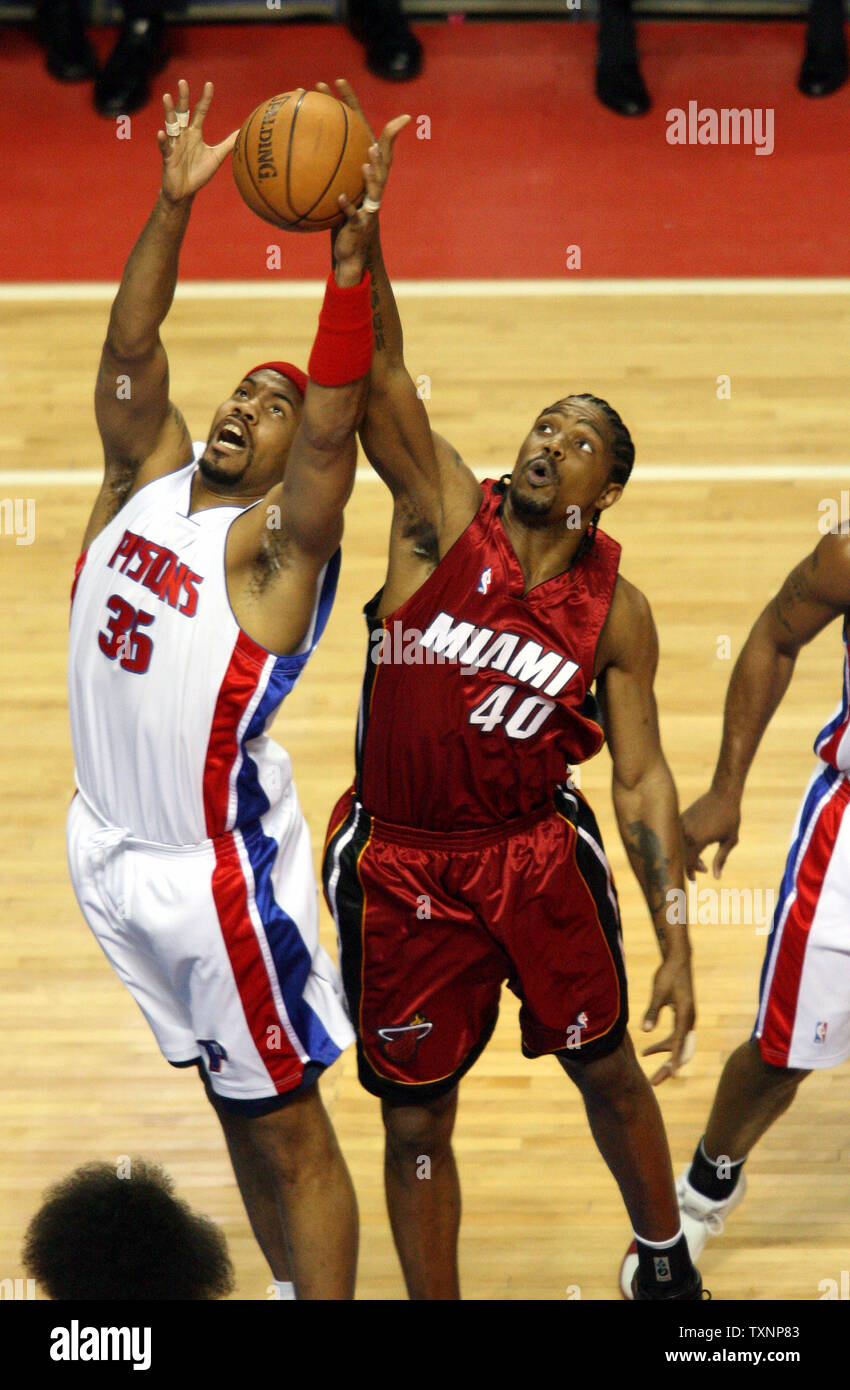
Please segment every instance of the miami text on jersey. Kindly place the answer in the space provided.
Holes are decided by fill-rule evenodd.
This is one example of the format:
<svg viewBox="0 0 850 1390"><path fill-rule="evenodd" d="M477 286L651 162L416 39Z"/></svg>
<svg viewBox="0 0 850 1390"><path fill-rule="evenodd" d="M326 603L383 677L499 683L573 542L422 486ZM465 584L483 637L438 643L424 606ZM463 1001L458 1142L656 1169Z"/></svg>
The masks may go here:
<svg viewBox="0 0 850 1390"><path fill-rule="evenodd" d="M476 670L488 667L498 670L548 695L558 695L581 668L556 650L545 649L537 642L525 640L517 633L477 627L469 622L457 621L448 613L440 611L423 634L415 631L415 647L426 650L424 660L457 661L464 668ZM401 630L402 624L394 623L395 633L383 630L378 649L371 654L377 664L392 662L394 658L404 664L423 660L423 656L410 653L414 629Z"/></svg>

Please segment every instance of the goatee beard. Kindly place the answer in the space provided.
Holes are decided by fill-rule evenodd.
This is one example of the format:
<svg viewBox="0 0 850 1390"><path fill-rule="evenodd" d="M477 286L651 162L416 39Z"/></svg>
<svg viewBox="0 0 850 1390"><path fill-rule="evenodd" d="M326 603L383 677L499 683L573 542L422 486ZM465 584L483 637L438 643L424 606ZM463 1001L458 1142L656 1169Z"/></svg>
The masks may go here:
<svg viewBox="0 0 850 1390"><path fill-rule="evenodd" d="M544 526L549 523L553 502L528 496L510 487L506 494L510 501L511 508L518 519L530 526Z"/></svg>
<svg viewBox="0 0 850 1390"><path fill-rule="evenodd" d="M204 481L220 489L227 490L235 490L241 482L245 472L250 465L251 457L249 452L248 459L239 473L232 473L219 467L214 463L209 462L204 456L199 460L198 468Z"/></svg>

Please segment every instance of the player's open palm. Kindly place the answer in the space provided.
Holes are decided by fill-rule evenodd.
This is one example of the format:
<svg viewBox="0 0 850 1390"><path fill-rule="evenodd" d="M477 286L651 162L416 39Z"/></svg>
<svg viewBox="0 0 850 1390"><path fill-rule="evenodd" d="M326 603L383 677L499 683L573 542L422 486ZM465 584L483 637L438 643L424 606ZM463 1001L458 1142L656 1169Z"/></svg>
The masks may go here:
<svg viewBox="0 0 850 1390"><path fill-rule="evenodd" d="M713 877L719 878L729 854L738 842L740 823L740 801L734 796L725 796L711 789L690 805L682 815L682 828L686 854L686 870L688 878L693 880L697 871L706 872L706 865L701 856L707 845L717 843L718 847L712 866Z"/></svg>
<svg viewBox="0 0 850 1390"><path fill-rule="evenodd" d="M188 83L182 78L178 84L178 98L176 108L170 93L165 93L163 99L165 130L158 131L157 138L163 159L162 192L171 202L179 202L193 195L211 179L235 144L239 131L233 131L225 140L214 146L204 144L202 131L203 123L211 104L213 93L213 83L206 82L201 97L190 117Z"/></svg>

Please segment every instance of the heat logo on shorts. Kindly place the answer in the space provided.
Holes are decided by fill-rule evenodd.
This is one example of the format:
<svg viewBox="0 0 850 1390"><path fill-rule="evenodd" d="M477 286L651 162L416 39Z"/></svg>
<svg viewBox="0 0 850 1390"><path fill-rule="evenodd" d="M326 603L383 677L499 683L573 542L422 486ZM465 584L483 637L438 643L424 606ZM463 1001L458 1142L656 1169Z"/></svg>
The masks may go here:
<svg viewBox="0 0 850 1390"><path fill-rule="evenodd" d="M825 1021L816 1023L815 1028L813 1041L817 1044L822 1044L826 1042L828 1023Z"/></svg>
<svg viewBox="0 0 850 1390"><path fill-rule="evenodd" d="M381 1052L390 1060L397 1063L407 1063L414 1057L420 1044L433 1028L433 1023L417 1013L406 1025L378 1028L377 1032L381 1040Z"/></svg>

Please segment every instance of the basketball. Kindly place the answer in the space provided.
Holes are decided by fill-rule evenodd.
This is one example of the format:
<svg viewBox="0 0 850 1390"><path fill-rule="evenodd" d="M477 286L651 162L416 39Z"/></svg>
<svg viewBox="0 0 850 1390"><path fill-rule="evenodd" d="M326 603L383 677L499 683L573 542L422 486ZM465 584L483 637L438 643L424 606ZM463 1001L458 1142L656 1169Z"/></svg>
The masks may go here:
<svg viewBox="0 0 850 1390"><path fill-rule="evenodd" d="M242 125L233 152L233 173L241 196L252 211L277 227L293 231L321 231L340 225L345 219L337 201L343 192L356 205L362 200L365 191L362 170L373 140L363 118L332 96L301 88L274 96L256 108Z"/></svg>

